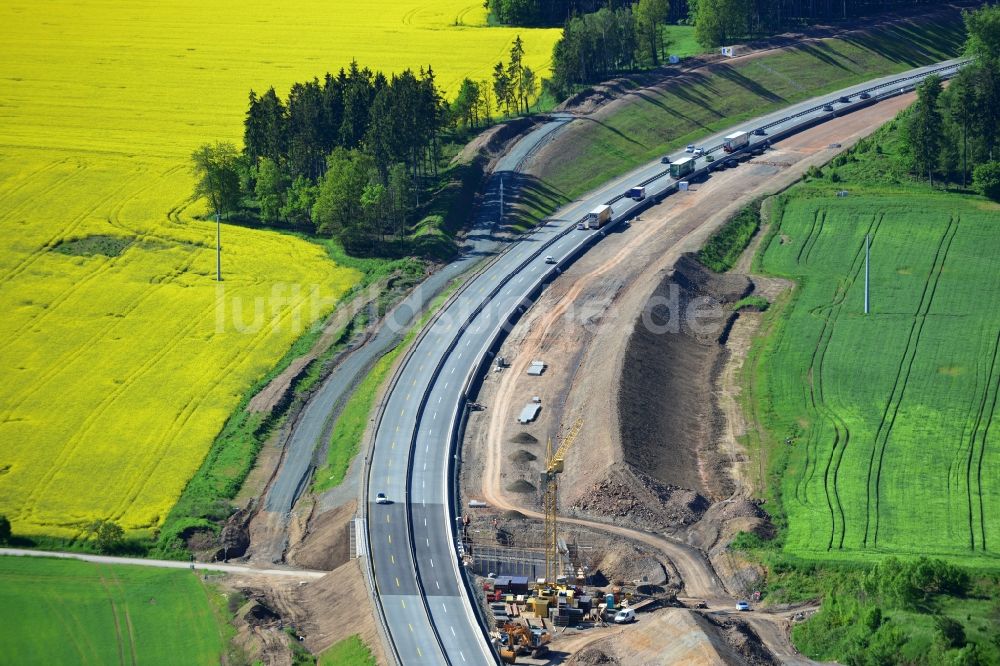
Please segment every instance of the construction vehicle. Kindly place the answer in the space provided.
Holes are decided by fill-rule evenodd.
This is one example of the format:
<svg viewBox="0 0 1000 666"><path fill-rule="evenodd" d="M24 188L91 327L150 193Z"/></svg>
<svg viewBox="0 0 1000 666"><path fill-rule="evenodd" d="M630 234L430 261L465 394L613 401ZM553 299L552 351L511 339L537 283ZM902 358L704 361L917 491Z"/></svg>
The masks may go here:
<svg viewBox="0 0 1000 666"><path fill-rule="evenodd" d="M551 640L551 635L543 629L528 626L519 622L507 622L498 630L499 640L498 647L502 663L515 664L518 656L525 656L529 655L534 659L548 652L548 644Z"/></svg>
<svg viewBox="0 0 1000 666"><path fill-rule="evenodd" d="M545 515L546 582L554 583L559 574L559 556L557 522L557 507L558 489L557 476L563 472L565 457L580 431L582 424L582 417L574 423L566 437L562 441L554 454L552 450L552 440L548 440L546 469L541 476L543 491Z"/></svg>
<svg viewBox="0 0 1000 666"><path fill-rule="evenodd" d="M670 166L670 176L675 179L683 177L693 172L694 171L696 162L694 158L690 157L685 157L673 162Z"/></svg>
<svg viewBox="0 0 1000 666"><path fill-rule="evenodd" d="M747 146L749 142L749 134L745 130L727 135L724 139L723 148L726 153L733 153Z"/></svg>
<svg viewBox="0 0 1000 666"><path fill-rule="evenodd" d="M611 221L612 209L610 205L601 205L586 215L586 221L589 229L599 229L609 222Z"/></svg>

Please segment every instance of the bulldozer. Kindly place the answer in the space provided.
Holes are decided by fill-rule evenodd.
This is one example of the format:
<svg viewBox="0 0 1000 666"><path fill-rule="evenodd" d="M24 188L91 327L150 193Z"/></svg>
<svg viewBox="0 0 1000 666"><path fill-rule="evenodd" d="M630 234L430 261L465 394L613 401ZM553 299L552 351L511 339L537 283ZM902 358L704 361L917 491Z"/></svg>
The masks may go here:
<svg viewBox="0 0 1000 666"><path fill-rule="evenodd" d="M523 623L507 622L499 630L499 651L502 663L515 664L518 656L524 656L529 655L534 658L544 655L548 650L548 644L552 637L546 630L530 627Z"/></svg>

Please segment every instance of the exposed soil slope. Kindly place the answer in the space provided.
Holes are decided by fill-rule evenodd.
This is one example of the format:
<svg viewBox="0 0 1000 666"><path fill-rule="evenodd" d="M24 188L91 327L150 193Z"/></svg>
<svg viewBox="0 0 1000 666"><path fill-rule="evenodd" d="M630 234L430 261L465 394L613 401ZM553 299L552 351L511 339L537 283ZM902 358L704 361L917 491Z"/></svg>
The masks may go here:
<svg viewBox="0 0 1000 666"><path fill-rule="evenodd" d="M722 351L721 342L731 320L730 305L751 292L752 284L744 276L717 276L701 266L692 255L684 255L677 263L673 271L664 275L642 314L635 322L625 356L621 388L618 395L622 445L626 462L663 483L697 490L716 499L732 494L732 483L704 466L709 455L690 444L696 442L704 447L711 444L710 432L717 414L711 398L714 369Z"/></svg>

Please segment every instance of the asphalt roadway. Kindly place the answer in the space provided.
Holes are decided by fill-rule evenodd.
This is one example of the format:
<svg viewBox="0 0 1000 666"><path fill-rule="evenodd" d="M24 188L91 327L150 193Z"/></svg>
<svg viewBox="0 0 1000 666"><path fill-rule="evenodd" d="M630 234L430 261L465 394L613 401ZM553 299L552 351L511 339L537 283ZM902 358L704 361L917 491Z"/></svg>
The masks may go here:
<svg viewBox="0 0 1000 666"><path fill-rule="evenodd" d="M456 293L414 346L384 404L375 439L369 471L367 505L368 543L377 592L395 656L405 664L481 664L497 662L474 610L462 575L456 525L461 509L452 503L455 446L470 387L489 367L490 353L544 285L580 252L600 247L600 237L677 188L677 183L664 174L665 166L658 162L642 166L561 209L542 226L509 247L472 278ZM946 76L958 67L951 61L880 79L807 101L725 130L699 143L713 154L722 156L722 137L735 131L766 128L767 135L751 137L755 144L816 124L833 115L860 109L882 97L911 89L914 83L935 69ZM609 202L613 208L613 221L602 230L576 230L577 222L591 209ZM646 200L638 202L621 196L632 186L646 184ZM393 503L378 505L373 501L383 491ZM696 166L705 173L712 164L700 157ZM857 95L868 90L873 99L862 101ZM832 103L834 112L823 111L825 103ZM686 155L680 151L670 157L672 161ZM851 97L848 103L836 102L842 96ZM548 255L557 263L545 263Z"/></svg>
<svg viewBox="0 0 1000 666"><path fill-rule="evenodd" d="M485 190L483 203L479 208L468 233L462 255L442 269L429 276L388 314L370 340L351 353L338 364L307 404L294 425L284 449L284 459L264 499L264 509L273 512L289 512L309 481L314 468L315 452L322 449L322 437L330 431L333 422L352 391L379 358L396 346L433 299L454 279L470 270L477 264L500 249L502 241L493 234L499 220L500 186L506 180L507 191L525 159L548 139L553 132L572 118L567 115L555 115L552 120L541 125L523 138L499 162Z"/></svg>

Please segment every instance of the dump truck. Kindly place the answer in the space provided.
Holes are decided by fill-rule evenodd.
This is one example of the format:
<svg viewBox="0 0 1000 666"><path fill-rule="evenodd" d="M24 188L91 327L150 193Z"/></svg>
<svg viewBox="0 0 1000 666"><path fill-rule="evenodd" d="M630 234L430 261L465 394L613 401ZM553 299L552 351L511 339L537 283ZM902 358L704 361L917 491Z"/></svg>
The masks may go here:
<svg viewBox="0 0 1000 666"><path fill-rule="evenodd" d="M732 153L741 149L747 146L749 142L749 133L745 131L741 131L727 135L724 139L723 148L726 153Z"/></svg>
<svg viewBox="0 0 1000 666"><path fill-rule="evenodd" d="M612 210L611 205L601 205L593 210L587 215L586 219L589 229L598 229L602 227L611 220Z"/></svg>
<svg viewBox="0 0 1000 666"><path fill-rule="evenodd" d="M670 166L670 176L675 179L683 177L691 173L695 170L695 166L696 162L694 158L690 157L686 157L673 162Z"/></svg>

